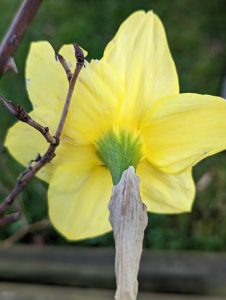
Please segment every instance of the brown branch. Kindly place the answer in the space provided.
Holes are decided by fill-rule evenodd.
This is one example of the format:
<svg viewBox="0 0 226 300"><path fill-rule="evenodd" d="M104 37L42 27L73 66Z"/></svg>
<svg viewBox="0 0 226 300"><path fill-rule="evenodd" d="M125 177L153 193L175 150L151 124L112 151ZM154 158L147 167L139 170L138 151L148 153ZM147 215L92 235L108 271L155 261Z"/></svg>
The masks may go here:
<svg viewBox="0 0 226 300"><path fill-rule="evenodd" d="M1 244L2 247L4 248L8 248L28 234L36 231L40 231L50 227L50 221L46 219L44 219L42 220L31 224L27 224L18 230L8 238L4 240Z"/></svg>
<svg viewBox="0 0 226 300"><path fill-rule="evenodd" d="M83 52L79 46L80 45L74 44L75 54L77 62L75 71L70 81L68 92L63 110L60 121L56 132L55 136L58 140L60 136L63 129L63 128L68 111L70 104L71 99L74 89L77 78L81 70L84 65L84 56Z"/></svg>
<svg viewBox="0 0 226 300"><path fill-rule="evenodd" d="M11 63L14 62L13 57L14 53L19 45L19 44L22 39L24 34L39 8L43 0L24 0L22 4L12 22L10 27L1 43L0 48L0 77L8 68L12 69L12 65L14 65L14 69L16 69L16 65Z"/></svg>
<svg viewBox="0 0 226 300"><path fill-rule="evenodd" d="M17 221L20 217L20 212L16 212L14 213L2 216L0 216L0 227L3 226L4 226L13 222Z"/></svg>
<svg viewBox="0 0 226 300"><path fill-rule="evenodd" d="M51 136L51 135L49 132L49 128L47 127L45 127L40 124L32 118L30 116L20 105L14 105L11 101L6 99L4 96L0 95L0 101L8 111L12 114L19 120L26 123L37 130L44 136L48 143L52 144L56 144L57 142L55 137Z"/></svg>
<svg viewBox="0 0 226 300"><path fill-rule="evenodd" d="M76 82L79 74L84 64L84 58L82 50L80 49L78 45L75 45L75 53L77 61L75 70L71 79L68 90L64 106L60 120L55 134L55 138L57 142L55 144L51 144L44 155L37 158L36 163L32 166L28 167L28 169L24 172L19 177L14 188L13 189L0 205L0 214L2 214L10 207L14 200L28 184L37 172L53 159L55 155L55 151L59 143L61 134L63 129L66 118L70 104Z"/></svg>
<svg viewBox="0 0 226 300"><path fill-rule="evenodd" d="M65 71L69 82L70 82L71 79L73 75L70 69L70 68L67 63L63 56L59 54L56 55L57 58L60 62Z"/></svg>

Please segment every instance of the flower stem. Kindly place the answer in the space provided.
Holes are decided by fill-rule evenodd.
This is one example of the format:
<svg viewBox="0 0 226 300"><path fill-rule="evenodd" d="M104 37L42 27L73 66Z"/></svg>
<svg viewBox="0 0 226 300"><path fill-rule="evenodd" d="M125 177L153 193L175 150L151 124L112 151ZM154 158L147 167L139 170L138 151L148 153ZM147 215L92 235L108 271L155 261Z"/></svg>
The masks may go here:
<svg viewBox="0 0 226 300"><path fill-rule="evenodd" d="M139 186L139 178L136 176L134 167L130 167L124 171L121 179L118 184L114 186L111 199L109 205L110 216L109 219L113 229L115 241L116 254L115 257L115 269L117 286L117 290L115 296L115 300L136 300L138 289L138 283L137 278L142 250L143 244L144 231L147 225L148 220L146 207L141 200Z"/></svg>

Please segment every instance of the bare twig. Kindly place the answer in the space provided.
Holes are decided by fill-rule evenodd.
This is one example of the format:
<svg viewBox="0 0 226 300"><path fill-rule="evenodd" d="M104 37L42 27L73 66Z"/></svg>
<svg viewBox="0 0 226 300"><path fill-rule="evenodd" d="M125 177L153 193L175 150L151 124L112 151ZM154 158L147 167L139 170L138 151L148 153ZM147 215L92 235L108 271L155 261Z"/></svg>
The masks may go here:
<svg viewBox="0 0 226 300"><path fill-rule="evenodd" d="M12 67L13 56L19 44L22 39L24 34L35 15L39 8L43 0L25 0L22 4L13 20L9 29L1 43L0 48L0 76L8 69ZM14 62L14 69L16 69L16 66Z"/></svg>
<svg viewBox="0 0 226 300"><path fill-rule="evenodd" d="M17 221L20 217L20 212L16 212L14 213L2 216L0 216L0 227L11 223Z"/></svg>
<svg viewBox="0 0 226 300"><path fill-rule="evenodd" d="M9 194L0 205L0 214L3 214L11 205L17 196L28 184L35 174L49 162L52 160L55 155L55 150L59 143L61 134L63 129L66 118L70 104L74 89L76 81L81 70L84 64L84 58L82 50L80 49L78 45L75 45L75 53L77 61L75 70L71 79L68 90L63 110L61 116L55 135L56 143L50 145L45 154L37 159L35 165L31 166L24 172L20 175L13 190Z"/></svg>
<svg viewBox="0 0 226 300"><path fill-rule="evenodd" d="M59 124L55 135L56 139L59 139L60 136L63 129L63 128L68 111L70 104L71 99L74 89L77 78L81 70L84 65L84 56L83 52L79 46L80 45L74 44L75 54L77 62L75 71L70 81L68 92L63 110Z"/></svg>
<svg viewBox="0 0 226 300"><path fill-rule="evenodd" d="M52 144L56 144L57 142L56 138L52 136L51 135L49 132L49 128L47 127L45 127L40 124L32 118L30 116L20 105L14 105L11 101L6 99L6 98L1 95L0 96L0 101L9 112L10 112L19 120L26 123L31 126L37 130L44 136L48 143Z"/></svg>
<svg viewBox="0 0 226 300"><path fill-rule="evenodd" d="M50 227L50 221L46 219L43 219L43 220L36 222L32 224L28 224L24 225L21 229L18 230L8 238L4 240L1 244L2 247L7 248L11 247L12 245L21 239L28 234L36 231L40 231Z"/></svg>
<svg viewBox="0 0 226 300"><path fill-rule="evenodd" d="M73 75L70 69L70 68L67 63L63 56L59 54L57 54L57 58L60 62L65 71L69 82L70 82L71 79Z"/></svg>

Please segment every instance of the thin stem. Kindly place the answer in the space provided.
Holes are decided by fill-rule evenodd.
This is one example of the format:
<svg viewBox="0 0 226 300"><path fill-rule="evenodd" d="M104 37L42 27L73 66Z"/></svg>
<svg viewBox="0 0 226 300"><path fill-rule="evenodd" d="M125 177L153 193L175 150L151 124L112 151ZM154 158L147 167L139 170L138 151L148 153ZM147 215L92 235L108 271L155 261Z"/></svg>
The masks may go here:
<svg viewBox="0 0 226 300"><path fill-rule="evenodd" d="M12 61L14 62L13 58L12 58L28 27L38 10L43 1L44 0L25 0L22 4L12 22L6 34L1 43L0 48L0 77L4 73L6 69L11 68L11 70L13 65ZM13 67L16 69L16 66Z"/></svg>
<svg viewBox="0 0 226 300"><path fill-rule="evenodd" d="M64 126L65 120L67 115L71 100L75 85L76 82L79 74L81 70L84 65L84 56L83 52L79 46L80 45L74 44L75 51L75 55L77 60L76 67L75 71L70 81L68 92L66 98L66 99L61 117L58 127L56 131L56 132L55 136L58 140L60 136Z"/></svg>
<svg viewBox="0 0 226 300"><path fill-rule="evenodd" d="M40 231L50 227L50 221L46 219L43 219L43 220L35 222L36 223L28 224L24 225L23 227L18 230L8 238L3 241L0 245L0 246L4 248L8 248L10 247L18 241L28 234L36 231Z"/></svg>
<svg viewBox="0 0 226 300"><path fill-rule="evenodd" d="M73 75L71 71L69 66L63 56L59 54L57 54L57 58L60 62L65 71L66 74L69 82L69 84Z"/></svg>
<svg viewBox="0 0 226 300"><path fill-rule="evenodd" d="M2 216L0 216L0 227L11 223L17 221L20 217L20 212L16 212L14 213Z"/></svg>
<svg viewBox="0 0 226 300"><path fill-rule="evenodd" d="M0 101L9 112L10 112L19 120L26 123L40 132L44 137L48 143L52 144L56 144L56 138L49 133L49 128L43 126L33 119L20 105L14 105L11 101L6 99L4 96L0 95Z"/></svg>

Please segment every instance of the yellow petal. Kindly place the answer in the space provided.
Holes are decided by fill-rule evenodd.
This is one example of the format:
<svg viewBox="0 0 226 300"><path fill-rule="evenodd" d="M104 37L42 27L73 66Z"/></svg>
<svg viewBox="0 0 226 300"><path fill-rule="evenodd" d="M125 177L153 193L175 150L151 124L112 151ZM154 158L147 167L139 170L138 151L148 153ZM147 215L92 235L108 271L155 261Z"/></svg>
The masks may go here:
<svg viewBox="0 0 226 300"><path fill-rule="evenodd" d="M144 122L142 130L146 146L148 160L165 172L170 173L176 173L181 172L191 166L195 165L197 162L206 157L226 149L226 101L221 98L207 95L189 94L181 94L170 99L165 99L156 103Z"/></svg>
<svg viewBox="0 0 226 300"><path fill-rule="evenodd" d="M59 61L56 59L55 52L51 45L47 42L42 41L40 42L35 42L31 44L26 66L26 77L27 89L29 96L34 108L38 115L48 122L48 126L53 130L55 130L60 117L67 93L68 89L68 81L64 70ZM75 51L73 45L65 45L59 50L60 54L64 56L64 57L73 72L76 64ZM84 55L88 55L86 51L82 49L84 51Z"/></svg>
<svg viewBox="0 0 226 300"><path fill-rule="evenodd" d="M38 131L31 127L27 124L22 122L18 122L8 130L7 135L5 141L5 145L10 153L18 162L27 167L31 161L36 159L39 153L40 155L44 154L48 147L48 143L46 141ZM39 177L47 182L51 174L51 168L43 168L39 173ZM29 114L38 121L40 121L37 115L33 112Z"/></svg>
<svg viewBox="0 0 226 300"><path fill-rule="evenodd" d="M140 178L141 197L144 203L146 204L148 211L159 213L167 214L176 213L187 212L191 211L192 204L194 199L195 191L193 180L191 174L191 170L189 169L182 173L177 175L168 175L155 168L146 160L145 160L139 164L137 169L137 173Z"/></svg>
<svg viewBox="0 0 226 300"><path fill-rule="evenodd" d="M127 119L128 123L137 121L141 121L145 112L152 104L156 100L163 97L176 94L179 92L178 80L175 66L169 50L165 33L164 28L159 18L151 11L147 13L139 11L132 14L128 19L123 22L114 38L107 46L104 53L103 60L111 64L118 72L124 81L125 89L125 96L122 109L122 119Z"/></svg>
<svg viewBox="0 0 226 300"><path fill-rule="evenodd" d="M86 61L86 66L82 70L79 75L72 98L72 101L64 129L64 134L77 141L83 144L88 144L93 143L106 131L113 126L118 116L118 111L119 111L123 96L123 84L115 70L107 63L96 60L92 60L90 64ZM72 70L75 66L75 60L74 47L71 45L65 45L60 49L59 53L64 56L64 57ZM40 111L42 116L44 113L44 109ZM59 109L52 109L59 113ZM85 55L88 53L84 50L83 50Z"/></svg>
<svg viewBox="0 0 226 300"><path fill-rule="evenodd" d="M18 162L27 167L32 160L36 159L38 154L43 155L46 151L49 145L42 135L38 131L26 124L21 122L17 122L16 124L9 129L5 141L5 145L10 153ZM56 157L37 173L38 177L45 181L49 182L53 173L53 172L58 165L69 161L70 162L79 161L82 165L86 166L86 165L90 166L91 165L95 166L99 164L99 161L92 146L81 146L77 145L74 141L65 136L62 136L60 145L56 148ZM47 126L34 111L30 115L41 124L44 126Z"/></svg>
<svg viewBox="0 0 226 300"><path fill-rule="evenodd" d="M68 83L67 78L63 69L59 61L57 61L55 57L55 53L51 45L47 42L42 41L32 43L30 49L27 60L26 67L26 81L27 89L29 96L35 110L36 109L43 110L44 112L49 111L55 112L55 115L58 116L61 110L64 103L68 87Z"/></svg>
<svg viewBox="0 0 226 300"><path fill-rule="evenodd" d="M54 226L69 240L79 240L103 234L111 230L110 224L108 220L108 203L110 199L112 186L110 173L103 167L99 167L93 168L74 163L62 164L55 172L50 184L48 195L49 203L49 212L50 218Z"/></svg>
<svg viewBox="0 0 226 300"><path fill-rule="evenodd" d="M66 122L65 130L65 134L69 136L80 143L85 144L94 143L99 137L113 126L118 117L118 113L123 96L123 85L120 79L110 65L104 62L92 60L81 72L76 84L70 109Z"/></svg>

